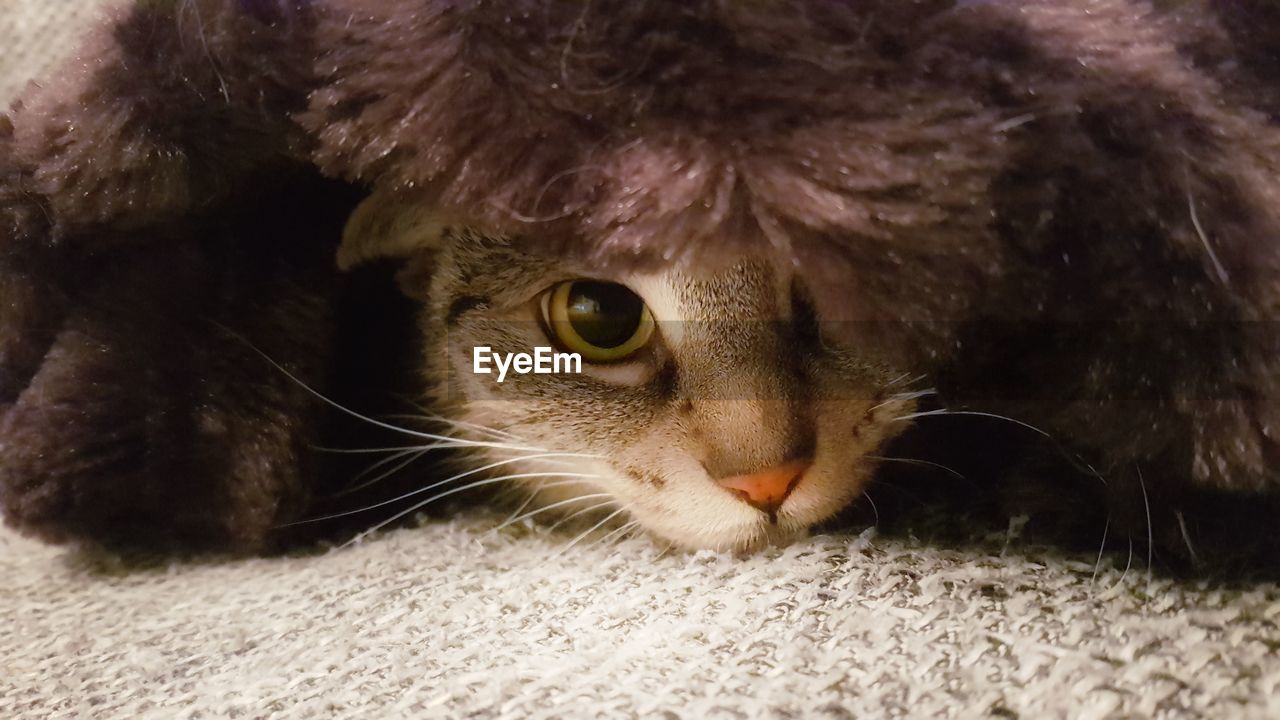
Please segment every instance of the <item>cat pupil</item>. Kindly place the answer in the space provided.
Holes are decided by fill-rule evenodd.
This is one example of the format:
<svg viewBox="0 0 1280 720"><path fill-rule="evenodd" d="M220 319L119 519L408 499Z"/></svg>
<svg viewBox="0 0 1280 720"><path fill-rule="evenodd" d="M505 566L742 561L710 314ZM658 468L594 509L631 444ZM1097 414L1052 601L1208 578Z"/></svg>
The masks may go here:
<svg viewBox="0 0 1280 720"><path fill-rule="evenodd" d="M570 291L567 311L571 325L583 340L599 348L609 349L621 346L634 337L642 322L644 306L643 301L634 293L621 284L593 281L576 281Z"/></svg>

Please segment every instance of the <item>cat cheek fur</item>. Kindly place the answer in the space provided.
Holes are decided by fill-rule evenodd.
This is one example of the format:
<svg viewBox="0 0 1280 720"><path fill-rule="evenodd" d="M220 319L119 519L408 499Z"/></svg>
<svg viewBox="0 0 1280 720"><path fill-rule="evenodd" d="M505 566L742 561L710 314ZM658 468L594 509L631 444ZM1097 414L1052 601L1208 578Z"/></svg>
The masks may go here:
<svg viewBox="0 0 1280 720"><path fill-rule="evenodd" d="M592 416L581 404L552 401L473 400L461 402L455 413L466 422L503 428L552 452L597 454L599 458L540 458L502 465L502 472L538 476L522 480L523 491L533 496L530 507L555 507L557 517L576 516L593 523L618 510L609 527L634 519L647 532L682 547L745 551L796 538L858 499L877 465L866 457L908 425L896 419L913 411L913 399L850 398L814 402L814 423L817 428L813 464L776 515L776 523L716 485L697 458L699 444L694 434L679 426L675 412L654 412L646 408L627 413L598 413ZM514 456L503 451L490 451L478 464L505 462Z"/></svg>

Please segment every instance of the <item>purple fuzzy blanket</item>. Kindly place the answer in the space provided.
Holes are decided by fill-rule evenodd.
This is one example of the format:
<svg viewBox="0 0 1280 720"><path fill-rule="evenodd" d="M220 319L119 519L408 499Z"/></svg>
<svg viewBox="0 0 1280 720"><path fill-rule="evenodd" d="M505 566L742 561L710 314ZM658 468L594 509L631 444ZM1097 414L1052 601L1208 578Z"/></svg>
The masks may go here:
<svg viewBox="0 0 1280 720"><path fill-rule="evenodd" d="M372 190L517 237L533 252L573 253L606 264L718 262L745 248L765 249L803 268L830 331L933 381L947 406L1028 419L1104 477L1057 485L1045 512L1075 505L1105 507L1115 520L1174 553L1274 516L1280 443L1280 143L1280 10L1268 0L909 0L714 2L355 0L137 0L96 30L82 54L0 116L0 504L10 525L46 538L268 551L284 539L275 529L307 511L333 468L313 450L336 422L307 391L261 358L265 353L303 382L337 398L371 398L404 368L372 366L372 356L412 359L406 310L375 274L339 272L334 255L350 209Z"/></svg>

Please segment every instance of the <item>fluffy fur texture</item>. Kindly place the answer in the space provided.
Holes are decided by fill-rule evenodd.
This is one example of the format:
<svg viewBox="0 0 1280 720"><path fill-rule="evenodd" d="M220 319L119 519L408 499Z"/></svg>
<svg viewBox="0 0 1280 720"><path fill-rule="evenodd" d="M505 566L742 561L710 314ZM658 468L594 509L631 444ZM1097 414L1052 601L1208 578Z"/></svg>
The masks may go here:
<svg viewBox="0 0 1280 720"><path fill-rule="evenodd" d="M1156 543L1181 548L1196 530L1202 489L1253 500L1280 489L1273 469L1280 458L1280 338L1272 324L1280 301L1280 25L1268 0L862 0L854 2L447 2L443 0L137 0L98 33L56 82L33 88L0 124L0 497L10 524L54 538L108 539L137 526L150 538L259 551L271 543L270 527L305 505L318 407L229 337L249 339L321 389L339 381L349 342L333 319L346 291L326 263L357 188L375 187L519 239L531 251L564 252L605 264L720 262L749 247L800 264L832 333L934 380L947 406L1008 415L1035 424L1090 470L1062 486L1062 500L1099 497L1140 537L1147 513Z"/></svg>

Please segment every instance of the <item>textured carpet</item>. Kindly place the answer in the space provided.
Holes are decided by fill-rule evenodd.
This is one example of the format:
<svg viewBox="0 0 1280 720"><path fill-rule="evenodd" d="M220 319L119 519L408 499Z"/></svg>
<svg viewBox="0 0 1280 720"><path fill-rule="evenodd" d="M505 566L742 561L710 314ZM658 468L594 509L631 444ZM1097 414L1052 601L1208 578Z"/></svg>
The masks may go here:
<svg viewBox="0 0 1280 720"><path fill-rule="evenodd" d="M960 552L874 534L823 537L746 559L714 554L666 555L642 539L560 552L571 536L535 532L487 533L500 518L477 513L461 519L383 535L365 544L319 556L122 569L106 558L67 554L7 537L0 545L0 658L0 717L465 717L660 717L663 712L686 718L924 716L949 717L1280 717L1280 591L1271 586L1239 592L1176 584L1111 567L1093 577L1095 563L1026 550L1003 554L999 540Z"/></svg>
<svg viewBox="0 0 1280 720"><path fill-rule="evenodd" d="M573 536L520 527L491 534L500 517L473 510L453 520L380 535L352 548L293 558L126 566L109 557L44 547L0 531L0 718L447 717L627 717L748 718L900 716L977 717L1280 717L1280 588L1270 584L1227 589L1149 577L1137 558L1131 571L1090 556L1071 556L1000 537L980 538L961 549L868 532L828 536L754 556L663 554L645 539L564 549ZM46 71L93 10L92 1L0 0L0 106L27 76Z"/></svg>

